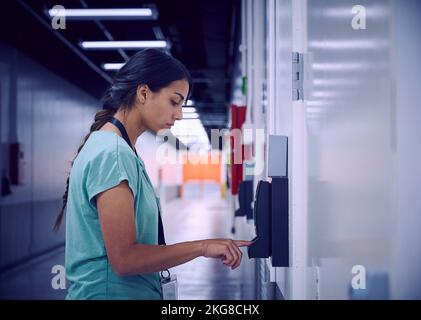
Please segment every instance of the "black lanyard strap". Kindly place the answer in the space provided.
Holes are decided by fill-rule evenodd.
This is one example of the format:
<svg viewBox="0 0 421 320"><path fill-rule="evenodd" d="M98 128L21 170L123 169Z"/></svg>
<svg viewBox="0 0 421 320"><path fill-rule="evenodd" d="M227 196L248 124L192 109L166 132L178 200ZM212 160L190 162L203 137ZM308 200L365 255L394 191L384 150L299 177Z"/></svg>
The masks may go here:
<svg viewBox="0 0 421 320"><path fill-rule="evenodd" d="M123 138L133 151L135 152L136 156L138 156L136 150L132 145L126 130L124 126L117 118L113 117L108 121L117 127L122 135ZM163 226L160 209L160 204L159 206L158 201L156 198L158 210L158 244L161 245L166 245L164 233Z"/></svg>
<svg viewBox="0 0 421 320"><path fill-rule="evenodd" d="M119 130L122 135L123 138L134 152L135 152L136 156L138 156L136 151L134 147L132 145L130 139L126 130L124 126L117 118L113 117L112 118L109 122L116 126Z"/></svg>

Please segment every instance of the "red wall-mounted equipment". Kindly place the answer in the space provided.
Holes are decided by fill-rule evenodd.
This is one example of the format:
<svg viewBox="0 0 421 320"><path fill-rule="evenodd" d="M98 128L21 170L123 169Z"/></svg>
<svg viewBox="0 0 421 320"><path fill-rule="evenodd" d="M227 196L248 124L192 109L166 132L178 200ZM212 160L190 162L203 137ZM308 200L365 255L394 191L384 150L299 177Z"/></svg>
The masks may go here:
<svg viewBox="0 0 421 320"><path fill-rule="evenodd" d="M239 185L242 180L243 176L243 165L242 163L244 159L244 146L241 141L241 148L235 151L234 139L232 134L230 138L231 140L231 191L232 195L236 195L238 193L238 189ZM231 105L231 129L241 129L246 117L246 106L241 106ZM241 149L241 163L234 163L235 152L239 152Z"/></svg>

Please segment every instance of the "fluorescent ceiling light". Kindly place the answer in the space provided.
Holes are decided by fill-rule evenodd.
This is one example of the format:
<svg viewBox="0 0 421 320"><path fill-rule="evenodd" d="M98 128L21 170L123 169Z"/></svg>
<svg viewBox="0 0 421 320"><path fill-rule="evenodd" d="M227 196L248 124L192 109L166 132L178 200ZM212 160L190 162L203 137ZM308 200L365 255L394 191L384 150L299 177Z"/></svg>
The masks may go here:
<svg viewBox="0 0 421 320"><path fill-rule="evenodd" d="M192 107L183 107L182 109L183 113L194 113L196 112L196 108Z"/></svg>
<svg viewBox="0 0 421 320"><path fill-rule="evenodd" d="M173 127L173 128L175 127L176 128L180 126L190 127L190 128L198 126L204 126L199 118L195 119L185 119L185 118L179 121L176 121Z"/></svg>
<svg viewBox="0 0 421 320"><path fill-rule="evenodd" d="M87 50L92 49L128 49L151 48L167 48L167 42L162 40L154 40L152 41L82 41L80 44L82 48Z"/></svg>
<svg viewBox="0 0 421 320"><path fill-rule="evenodd" d="M183 118L186 119L198 119L199 117L200 116L196 113L185 113L187 114L183 114Z"/></svg>
<svg viewBox="0 0 421 320"><path fill-rule="evenodd" d="M197 124L203 125L202 124L202 123L200 119L201 118L184 118L180 121L175 122L178 123L176 122L181 123L184 125L193 126Z"/></svg>
<svg viewBox="0 0 421 320"><path fill-rule="evenodd" d="M123 63L104 63L102 66L104 70L118 70L125 64Z"/></svg>
<svg viewBox="0 0 421 320"><path fill-rule="evenodd" d="M56 17L65 17L66 19L75 20L103 19L145 19L149 19L153 20L157 19L158 15L157 11L153 9L149 8L121 8L113 9L107 8L101 9L83 8L81 9L53 8L48 10L48 14L51 18Z"/></svg>
<svg viewBox="0 0 421 320"><path fill-rule="evenodd" d="M188 101L187 99L186 106L193 106L194 105L194 101L189 99Z"/></svg>

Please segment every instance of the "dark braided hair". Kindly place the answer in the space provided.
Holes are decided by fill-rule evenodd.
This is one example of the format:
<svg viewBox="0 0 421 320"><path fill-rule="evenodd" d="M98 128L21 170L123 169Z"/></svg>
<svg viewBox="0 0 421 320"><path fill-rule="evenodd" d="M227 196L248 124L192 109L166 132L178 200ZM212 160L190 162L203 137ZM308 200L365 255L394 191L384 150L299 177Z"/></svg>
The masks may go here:
<svg viewBox="0 0 421 320"><path fill-rule="evenodd" d="M94 121L90 128L90 132L85 137L83 142L79 147L75 157L71 163L71 167L75 159L85 144L92 132L96 131L106 124L118 110L130 110L135 102L138 85L147 85L152 92L158 92L163 88L178 80L187 80L189 83L189 91L188 96L190 96L192 88L192 80L188 71L184 65L176 59L164 52L157 49L145 49L140 51L130 58L127 62L115 75L111 85L106 91L101 100L103 108L95 114ZM56 219L53 230L58 231L62 222L67 204L69 187L70 173L66 182L66 188L62 198L62 207Z"/></svg>

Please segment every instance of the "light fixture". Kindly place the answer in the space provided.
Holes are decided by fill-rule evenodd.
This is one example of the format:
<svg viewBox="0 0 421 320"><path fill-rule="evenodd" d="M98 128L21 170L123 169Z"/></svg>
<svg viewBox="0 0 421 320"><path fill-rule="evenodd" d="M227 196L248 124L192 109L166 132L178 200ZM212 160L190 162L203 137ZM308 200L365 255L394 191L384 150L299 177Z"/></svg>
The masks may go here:
<svg viewBox="0 0 421 320"><path fill-rule="evenodd" d="M185 113L187 114L183 114L183 118L186 119L198 119L199 117L200 116L196 113Z"/></svg>
<svg viewBox="0 0 421 320"><path fill-rule="evenodd" d="M158 17L158 12L153 8L119 8L113 9L109 8L99 9L86 8L78 9L72 9L62 8L58 9L53 7L53 8L48 10L48 14L51 18L58 17L58 18L62 17L71 20L86 20L95 19L108 20L125 19L123 20L131 19L156 20Z"/></svg>
<svg viewBox="0 0 421 320"><path fill-rule="evenodd" d="M123 63L104 63L102 66L104 70L118 70L125 64Z"/></svg>
<svg viewBox="0 0 421 320"><path fill-rule="evenodd" d="M194 105L194 101L189 99L188 101L187 99L186 106L193 106Z"/></svg>
<svg viewBox="0 0 421 320"><path fill-rule="evenodd" d="M196 112L196 108L192 107L183 107L182 109L183 113L194 113Z"/></svg>
<svg viewBox="0 0 421 320"><path fill-rule="evenodd" d="M163 40L153 40L151 41L82 41L80 44L81 47L86 50L97 49L103 50L112 49L128 49L151 48L167 48L167 42Z"/></svg>
<svg viewBox="0 0 421 320"><path fill-rule="evenodd" d="M181 123L185 122L185 120L186 120L187 123L187 120L189 124L195 123L202 124L201 120L199 119L189 119L191 120L187 119L188 120L185 119L183 119L179 121L174 122L176 123L174 124Z"/></svg>

